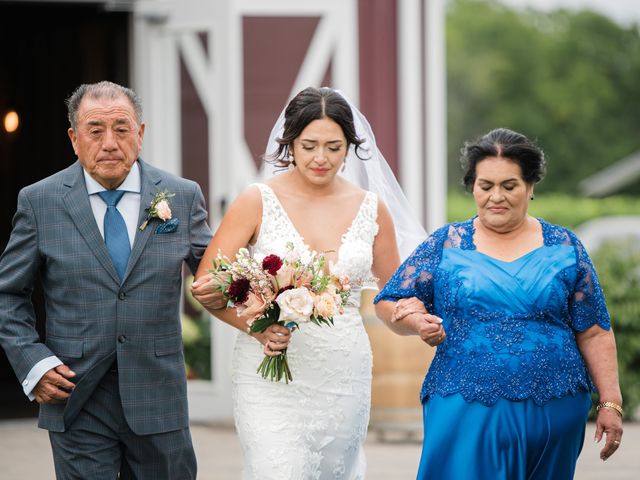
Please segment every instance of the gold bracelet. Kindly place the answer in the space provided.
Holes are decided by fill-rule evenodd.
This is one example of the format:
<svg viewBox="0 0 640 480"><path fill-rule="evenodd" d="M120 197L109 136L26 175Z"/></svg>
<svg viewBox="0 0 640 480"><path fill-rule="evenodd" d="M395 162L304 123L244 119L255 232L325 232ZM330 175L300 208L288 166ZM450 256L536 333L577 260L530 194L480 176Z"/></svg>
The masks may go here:
<svg viewBox="0 0 640 480"><path fill-rule="evenodd" d="M606 408L611 409L615 411L619 414L620 417L623 417L623 410L621 406L613 402L607 402L609 401L605 402L602 402L598 403L596 407L596 411L598 411L602 408Z"/></svg>
<svg viewBox="0 0 640 480"><path fill-rule="evenodd" d="M253 336L252 333L251 327L249 326L248 326L245 331L249 336Z"/></svg>

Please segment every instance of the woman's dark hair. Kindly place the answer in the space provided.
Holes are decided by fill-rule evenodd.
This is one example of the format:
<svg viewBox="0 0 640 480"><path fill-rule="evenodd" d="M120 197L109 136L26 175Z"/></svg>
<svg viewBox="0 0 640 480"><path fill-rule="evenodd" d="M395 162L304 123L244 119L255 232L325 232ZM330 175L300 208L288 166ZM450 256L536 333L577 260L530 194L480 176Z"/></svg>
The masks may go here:
<svg viewBox="0 0 640 480"><path fill-rule="evenodd" d="M491 131L475 141L465 142L462 152L461 162L464 171L463 184L467 190L471 191L476 179L476 167L479 162L489 157L497 157L511 160L520 166L524 182L531 185L539 182L544 177L546 165L543 151L533 142L524 135L505 128L499 128Z"/></svg>
<svg viewBox="0 0 640 480"><path fill-rule="evenodd" d="M361 158L357 151L364 140L357 137L354 124L352 111L347 101L336 90L326 87L317 88L313 87L307 87L296 95L288 104L285 110L285 119L283 135L275 140L280 144L277 151L265 157L266 160L280 165L285 164L284 160L288 155L293 142L312 121L324 118L328 118L336 122L341 128L347 142L347 149L352 145L354 145L356 155Z"/></svg>

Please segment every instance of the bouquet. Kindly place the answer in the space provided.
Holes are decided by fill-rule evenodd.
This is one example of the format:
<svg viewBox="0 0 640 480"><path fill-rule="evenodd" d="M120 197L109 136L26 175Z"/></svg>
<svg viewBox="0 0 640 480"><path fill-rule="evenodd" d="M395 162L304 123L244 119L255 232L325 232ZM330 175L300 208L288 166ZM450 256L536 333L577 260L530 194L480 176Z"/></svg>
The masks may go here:
<svg viewBox="0 0 640 480"><path fill-rule="evenodd" d="M239 316L244 312L249 318L247 322L251 332L264 332L272 323L282 325L293 331L302 323L311 322L319 326L333 324L333 316L342 312L351 291L348 277L339 277L324 273L325 258L323 254L305 251L301 253L295 251L293 244L287 242L287 252L283 257L273 254L268 255L260 260L251 256L246 248L240 249L233 263L219 253L214 261L214 268L210 271L218 281L215 286L223 293L229 307L236 307ZM257 373L273 381L280 381L284 379L286 383L293 380L288 364L286 348L279 356L266 356L257 368Z"/></svg>

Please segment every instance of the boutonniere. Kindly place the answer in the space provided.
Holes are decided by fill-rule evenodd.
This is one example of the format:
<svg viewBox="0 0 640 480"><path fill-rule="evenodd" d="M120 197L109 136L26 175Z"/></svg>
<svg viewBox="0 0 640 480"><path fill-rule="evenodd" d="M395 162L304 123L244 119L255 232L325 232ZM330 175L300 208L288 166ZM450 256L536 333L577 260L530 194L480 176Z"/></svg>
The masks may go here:
<svg viewBox="0 0 640 480"><path fill-rule="evenodd" d="M170 198L176 195L165 190L157 193L146 210L148 211L147 217L143 223L139 227L140 231L143 231L147 226L150 220L154 218L158 218L164 222L172 218L172 213L169 204L169 198Z"/></svg>

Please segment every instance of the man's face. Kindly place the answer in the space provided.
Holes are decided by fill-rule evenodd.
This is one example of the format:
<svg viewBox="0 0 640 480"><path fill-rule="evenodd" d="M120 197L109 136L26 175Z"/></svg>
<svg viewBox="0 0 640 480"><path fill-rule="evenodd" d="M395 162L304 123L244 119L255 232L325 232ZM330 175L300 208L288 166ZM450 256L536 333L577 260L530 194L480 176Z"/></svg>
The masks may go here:
<svg viewBox="0 0 640 480"><path fill-rule="evenodd" d="M88 97L84 97L79 106L77 113L76 130L70 128L68 132L75 153L84 169L98 182L107 189L113 189L117 187L123 182L137 158L142 147L144 132L144 123L138 123L134 108L126 96L119 96L114 99L104 98L97 99Z"/></svg>

